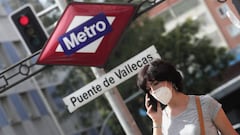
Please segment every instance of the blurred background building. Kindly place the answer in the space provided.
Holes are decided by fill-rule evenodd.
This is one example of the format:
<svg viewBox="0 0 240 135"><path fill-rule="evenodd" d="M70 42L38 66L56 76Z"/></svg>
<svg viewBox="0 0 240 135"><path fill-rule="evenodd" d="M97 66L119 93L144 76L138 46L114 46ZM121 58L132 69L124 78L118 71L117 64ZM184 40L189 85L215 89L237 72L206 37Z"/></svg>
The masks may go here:
<svg viewBox="0 0 240 135"><path fill-rule="evenodd" d="M167 0L149 12L149 16L152 18L157 17L162 17L166 23L166 29L169 30L173 29L177 24L182 23L187 19L190 18L194 20L198 20L201 25L201 31L198 36L202 36L205 35L213 40L213 45L224 46L228 48L233 51L235 50L239 50L240 46L240 29L235 26L231 22L227 17L225 13L225 9L231 10L239 19L239 14L234 6L233 7L232 1L228 1L224 3L221 3L216 0L207 1L195 0L196 1L188 0Z"/></svg>

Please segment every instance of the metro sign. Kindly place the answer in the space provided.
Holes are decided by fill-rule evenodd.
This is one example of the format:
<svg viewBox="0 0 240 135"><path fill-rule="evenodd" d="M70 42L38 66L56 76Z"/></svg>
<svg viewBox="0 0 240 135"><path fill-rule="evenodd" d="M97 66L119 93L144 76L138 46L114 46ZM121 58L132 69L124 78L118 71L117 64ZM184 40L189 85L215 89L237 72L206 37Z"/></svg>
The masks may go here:
<svg viewBox="0 0 240 135"><path fill-rule="evenodd" d="M37 62L38 64L57 65L72 65L95 66L100 67L104 65L107 61L108 57L120 38L123 32L126 28L134 15L136 10L136 6L131 4L117 4L95 3L87 3L73 2L67 6L55 29L46 43L39 57Z"/></svg>
<svg viewBox="0 0 240 135"><path fill-rule="evenodd" d="M111 27L105 15L103 14L99 14L91 19L85 23L79 26L63 35L59 38L59 41L65 53L69 55L74 53L80 49L88 45L89 44L105 35L111 31Z"/></svg>

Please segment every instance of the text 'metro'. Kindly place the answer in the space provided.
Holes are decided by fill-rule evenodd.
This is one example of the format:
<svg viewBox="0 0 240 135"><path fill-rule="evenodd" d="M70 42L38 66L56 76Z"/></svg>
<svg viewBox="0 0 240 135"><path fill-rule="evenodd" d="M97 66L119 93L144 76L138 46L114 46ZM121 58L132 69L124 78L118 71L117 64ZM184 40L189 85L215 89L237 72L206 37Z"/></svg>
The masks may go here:
<svg viewBox="0 0 240 135"><path fill-rule="evenodd" d="M87 21L59 37L59 42L63 49L65 54L68 55L70 55L74 53L80 49L84 47L98 39L105 35L111 31L111 26L106 17L104 14L105 13L100 13Z"/></svg>

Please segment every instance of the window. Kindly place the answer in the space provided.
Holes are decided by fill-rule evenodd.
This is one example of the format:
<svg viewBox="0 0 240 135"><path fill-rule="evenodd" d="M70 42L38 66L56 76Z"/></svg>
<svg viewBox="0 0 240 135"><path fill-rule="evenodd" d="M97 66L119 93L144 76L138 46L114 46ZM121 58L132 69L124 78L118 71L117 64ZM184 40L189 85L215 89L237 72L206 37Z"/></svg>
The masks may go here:
<svg viewBox="0 0 240 135"><path fill-rule="evenodd" d="M176 15L177 16L179 16L183 14L191 9L192 9L197 6L199 5L199 1L197 0L182 0L182 1L173 6L172 9Z"/></svg>
<svg viewBox="0 0 240 135"><path fill-rule="evenodd" d="M235 59L231 61L230 60L230 65L234 65L236 63L240 61L240 43L238 44L236 44L238 45L234 48L230 50L230 53L234 55Z"/></svg>
<svg viewBox="0 0 240 135"><path fill-rule="evenodd" d="M43 7L44 8L48 8L48 7L53 5L55 2L55 0L38 0L39 2Z"/></svg>
<svg viewBox="0 0 240 135"><path fill-rule="evenodd" d="M2 52L1 48L1 44L0 43L0 72L4 67L4 65L2 57L2 53L1 52Z"/></svg>
<svg viewBox="0 0 240 135"><path fill-rule="evenodd" d="M18 56L22 59L28 56L26 49L22 43L18 41L14 41L16 42L13 42L15 49L16 47L16 52Z"/></svg>
<svg viewBox="0 0 240 135"><path fill-rule="evenodd" d="M226 11L230 9L229 8L227 4L225 2L224 4L220 4L222 5L218 8L218 12L221 18L225 18L226 16Z"/></svg>
<svg viewBox="0 0 240 135"><path fill-rule="evenodd" d="M29 93L31 97L31 98L35 104L38 109L38 111L39 111L41 115L47 115L48 113L47 109L46 109L45 105L42 100L40 96L39 95L36 90L31 90L33 91L29 91Z"/></svg>
<svg viewBox="0 0 240 135"><path fill-rule="evenodd" d="M213 32L208 34L207 37L211 39L212 41L212 43L211 44L217 47L221 47L223 45L219 44L223 41L222 40L219 35L217 31L215 31Z"/></svg>
<svg viewBox="0 0 240 135"><path fill-rule="evenodd" d="M0 125L1 127L9 124L8 123L8 122L6 113L3 108L4 107L0 106Z"/></svg>
<svg viewBox="0 0 240 135"><path fill-rule="evenodd" d="M0 100L1 106L2 106L4 111L6 114L6 115L8 122L12 123L10 124L16 123L20 121L20 119L17 113L17 112L9 100L8 97L2 97Z"/></svg>
<svg viewBox="0 0 240 135"><path fill-rule="evenodd" d="M55 8L57 9L51 10L53 11L46 13L48 14L44 14L44 15L40 17L40 19L42 22L45 28L46 26L46 28L50 27L55 24L55 23L59 18L61 15L61 11L60 13L59 9Z"/></svg>
<svg viewBox="0 0 240 135"><path fill-rule="evenodd" d="M62 99L59 97L55 95L54 96L56 89L56 87L49 87L45 90L46 96L50 102L55 111L60 112L65 110L65 106Z"/></svg>
<svg viewBox="0 0 240 135"><path fill-rule="evenodd" d="M199 15L198 20L201 26L202 27L206 27L211 24L212 24L211 19L209 19L206 13L202 13L204 14Z"/></svg>
<svg viewBox="0 0 240 135"><path fill-rule="evenodd" d="M21 118L23 120L27 120L28 118L28 114L25 107L24 106L22 101L19 95L17 94L12 94L8 96L10 97L9 98L14 106L18 114Z"/></svg>
<svg viewBox="0 0 240 135"><path fill-rule="evenodd" d="M10 59L12 64L18 62L20 59L16 52L16 49L11 42L5 42L3 43L2 44L3 50L4 50Z"/></svg>
<svg viewBox="0 0 240 135"><path fill-rule="evenodd" d="M240 33L240 29L235 26L235 25L232 24L228 26L227 29L228 32L231 37L235 37L239 35Z"/></svg>
<svg viewBox="0 0 240 135"><path fill-rule="evenodd" d="M167 22L173 20L174 18L170 12L169 10L166 10L164 11L159 15L162 19L163 17L164 22Z"/></svg>
<svg viewBox="0 0 240 135"><path fill-rule="evenodd" d="M2 47L3 46L0 42L0 70L1 70L7 67L8 64L9 66L8 62L8 59L5 54L6 54Z"/></svg>
<svg viewBox="0 0 240 135"><path fill-rule="evenodd" d="M28 116L31 118L38 118L40 115L37 109L35 104L34 104L32 99L30 97L29 93L25 92L27 93L21 93L20 95L22 99L24 105L28 113Z"/></svg>

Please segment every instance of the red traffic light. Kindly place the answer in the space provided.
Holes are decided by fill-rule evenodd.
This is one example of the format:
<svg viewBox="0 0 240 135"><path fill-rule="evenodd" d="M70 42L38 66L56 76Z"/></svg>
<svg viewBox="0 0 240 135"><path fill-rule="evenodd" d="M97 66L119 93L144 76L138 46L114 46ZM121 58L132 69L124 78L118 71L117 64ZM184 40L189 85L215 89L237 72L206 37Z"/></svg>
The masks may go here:
<svg viewBox="0 0 240 135"><path fill-rule="evenodd" d="M47 33L46 33L44 28L41 23L42 22L38 20L38 17L34 11L34 9L30 4L26 4L9 15L10 20L13 25L15 26L16 30L19 34L21 40L28 48L31 53L34 53L40 50L43 46L48 37L47 38Z"/></svg>
<svg viewBox="0 0 240 135"><path fill-rule="evenodd" d="M23 26L25 26L29 24L29 17L25 15L21 15L23 16L20 16L19 21L19 23Z"/></svg>

